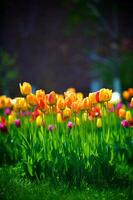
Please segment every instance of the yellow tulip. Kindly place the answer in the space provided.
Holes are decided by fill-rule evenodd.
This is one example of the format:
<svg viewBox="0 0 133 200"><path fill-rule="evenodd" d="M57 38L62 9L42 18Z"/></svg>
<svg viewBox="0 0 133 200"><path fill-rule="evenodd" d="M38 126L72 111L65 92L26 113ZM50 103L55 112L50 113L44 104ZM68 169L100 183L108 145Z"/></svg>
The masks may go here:
<svg viewBox="0 0 133 200"><path fill-rule="evenodd" d="M15 99L14 109L16 110L16 109L24 111L28 109L28 106L26 101L25 98L21 97L19 97Z"/></svg>
<svg viewBox="0 0 133 200"><path fill-rule="evenodd" d="M38 116L36 119L36 125L38 126L42 126L43 124L43 120L42 116Z"/></svg>
<svg viewBox="0 0 133 200"><path fill-rule="evenodd" d="M57 101L57 105L60 110L64 110L66 106L66 103L64 99L62 98L61 98Z"/></svg>
<svg viewBox="0 0 133 200"><path fill-rule="evenodd" d="M45 91L41 89L36 91L36 96L37 100L44 99L45 99Z"/></svg>
<svg viewBox="0 0 133 200"><path fill-rule="evenodd" d="M9 115L8 118L8 124L13 124L15 120L15 115Z"/></svg>
<svg viewBox="0 0 133 200"><path fill-rule="evenodd" d="M75 95L77 95L77 99L80 100L84 99L83 98L83 93L79 92Z"/></svg>
<svg viewBox="0 0 133 200"><path fill-rule="evenodd" d="M79 117L76 117L76 124L79 125L80 125L80 121Z"/></svg>
<svg viewBox="0 0 133 200"><path fill-rule="evenodd" d="M98 117L97 122L96 124L97 128L101 128L102 126L102 121L100 117L99 119Z"/></svg>
<svg viewBox="0 0 133 200"><path fill-rule="evenodd" d="M70 108L66 107L64 111L63 109L63 117L70 117L71 113L71 112Z"/></svg>
<svg viewBox="0 0 133 200"><path fill-rule="evenodd" d="M31 93L32 92L32 88L30 84L26 82L25 81L22 85L20 84L19 83L20 89L20 91L22 95L27 95Z"/></svg>
<svg viewBox="0 0 133 200"><path fill-rule="evenodd" d="M90 104L94 104L98 103L97 99L96 98L96 94L98 93L94 92L93 93L89 93L89 95L88 99L90 103Z"/></svg>
<svg viewBox="0 0 133 200"><path fill-rule="evenodd" d="M88 115L85 111L82 116L82 119L85 123L87 121Z"/></svg>
<svg viewBox="0 0 133 200"><path fill-rule="evenodd" d="M131 113L130 111L126 111L126 119L127 121L131 121L132 118Z"/></svg>
<svg viewBox="0 0 133 200"><path fill-rule="evenodd" d="M112 96L112 90L106 89L104 88L100 90L99 93L99 102L103 102L111 100Z"/></svg>
<svg viewBox="0 0 133 200"><path fill-rule="evenodd" d="M61 113L57 113L57 122L59 123L63 122L62 119Z"/></svg>

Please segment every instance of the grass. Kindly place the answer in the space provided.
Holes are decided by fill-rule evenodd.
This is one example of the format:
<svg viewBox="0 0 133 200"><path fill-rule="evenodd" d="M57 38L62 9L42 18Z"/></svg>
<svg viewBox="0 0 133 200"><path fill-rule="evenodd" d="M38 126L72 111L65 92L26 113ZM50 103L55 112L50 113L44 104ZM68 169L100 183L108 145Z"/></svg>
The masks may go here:
<svg viewBox="0 0 133 200"><path fill-rule="evenodd" d="M132 190L132 185L122 186L111 185L109 186L106 185L102 186L95 185L83 186L81 188L71 187L71 188L64 184L56 185L51 185L48 181L38 182L32 182L28 180L21 176L22 172L20 167L2 167L4 168L0 168L0 199L3 200L15 200L13 199L22 200L27 200L25 199L32 200L107 200L113 200L117 199L122 200L128 200L132 199L133 195Z"/></svg>

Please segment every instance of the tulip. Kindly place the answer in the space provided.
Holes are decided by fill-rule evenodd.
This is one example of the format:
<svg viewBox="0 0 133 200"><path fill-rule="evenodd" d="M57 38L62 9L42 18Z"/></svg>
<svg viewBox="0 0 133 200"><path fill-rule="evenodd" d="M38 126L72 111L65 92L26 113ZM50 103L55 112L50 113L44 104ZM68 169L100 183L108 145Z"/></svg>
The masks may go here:
<svg viewBox="0 0 133 200"><path fill-rule="evenodd" d="M60 110L64 110L66 106L66 103L64 99L62 98L61 98L57 101L57 105Z"/></svg>
<svg viewBox="0 0 133 200"><path fill-rule="evenodd" d="M133 95L133 88L129 88L128 91L131 98Z"/></svg>
<svg viewBox="0 0 133 200"><path fill-rule="evenodd" d="M70 130L73 126L73 124L70 120L67 125L67 126Z"/></svg>
<svg viewBox="0 0 133 200"><path fill-rule="evenodd" d="M87 97L83 99L81 105L82 110L89 110L90 109L92 105L88 97Z"/></svg>
<svg viewBox="0 0 133 200"><path fill-rule="evenodd" d="M85 123L86 122L88 118L88 115L85 111L82 115L82 119Z"/></svg>
<svg viewBox="0 0 133 200"><path fill-rule="evenodd" d="M25 98L21 97L20 97L16 98L16 100L14 106L15 111L16 109L25 111L26 110L28 109L28 106L26 101Z"/></svg>
<svg viewBox="0 0 133 200"><path fill-rule="evenodd" d="M110 101L111 102L116 105L119 105L119 102L121 105L121 97L119 92L113 92L112 95L112 97Z"/></svg>
<svg viewBox="0 0 133 200"><path fill-rule="evenodd" d="M38 126L42 126L43 124L43 119L41 115L39 116L37 116L36 121L36 125Z"/></svg>
<svg viewBox="0 0 133 200"><path fill-rule="evenodd" d="M36 92L36 96L37 100L41 99L45 99L45 91L40 89L41 90L37 90Z"/></svg>
<svg viewBox="0 0 133 200"><path fill-rule="evenodd" d="M26 99L28 104L35 105L37 104L37 99L35 95L31 93L27 95Z"/></svg>
<svg viewBox="0 0 133 200"><path fill-rule="evenodd" d="M102 121L100 117L99 119L98 117L97 122L96 124L97 128L101 128L102 126Z"/></svg>
<svg viewBox="0 0 133 200"><path fill-rule="evenodd" d="M130 98L130 95L128 91L123 91L123 93L122 94L124 99L127 100Z"/></svg>
<svg viewBox="0 0 133 200"><path fill-rule="evenodd" d="M68 118L66 117L70 117L71 113L71 112L70 108L68 108L66 107L64 111L63 109L63 117Z"/></svg>
<svg viewBox="0 0 133 200"><path fill-rule="evenodd" d="M32 88L30 84L26 82L25 81L22 85L20 84L19 83L20 89L20 91L22 95L27 95L31 93L32 92Z"/></svg>
<svg viewBox="0 0 133 200"><path fill-rule="evenodd" d="M7 133L8 131L8 130L6 126L6 125L1 122L0 123L0 131L4 133Z"/></svg>
<svg viewBox="0 0 133 200"><path fill-rule="evenodd" d="M123 120L121 123L121 124L123 127L128 128L129 126L129 122L127 120Z"/></svg>
<svg viewBox="0 0 133 200"><path fill-rule="evenodd" d="M126 119L127 121L131 121L132 118L131 113L130 111L126 111Z"/></svg>
<svg viewBox="0 0 133 200"><path fill-rule="evenodd" d="M6 106L6 99L7 97L3 95L4 96L0 96L0 109L7 107Z"/></svg>
<svg viewBox="0 0 133 200"><path fill-rule="evenodd" d="M47 104L51 106L56 104L57 100L56 93L53 91L51 92L50 93L46 95L46 98Z"/></svg>
<svg viewBox="0 0 133 200"><path fill-rule="evenodd" d="M10 115L11 111L9 108L6 108L4 111L5 116L6 115Z"/></svg>
<svg viewBox="0 0 133 200"><path fill-rule="evenodd" d="M9 97L5 98L5 107L9 107L8 108L12 106L12 102L11 98L7 98Z"/></svg>
<svg viewBox="0 0 133 200"><path fill-rule="evenodd" d="M82 100L84 95L82 94L84 93L79 92L75 95L77 96L77 100Z"/></svg>
<svg viewBox="0 0 133 200"><path fill-rule="evenodd" d="M100 100L96 98L96 94L99 94L95 92L91 93L89 93L89 97L88 97L90 102L92 103L90 104L94 104L98 103L98 100Z"/></svg>
<svg viewBox="0 0 133 200"><path fill-rule="evenodd" d="M130 107L133 108L133 97L131 98Z"/></svg>
<svg viewBox="0 0 133 200"><path fill-rule="evenodd" d="M106 89L104 88L99 91L99 96L97 97L99 100L99 102L103 102L111 100L112 96L112 90Z"/></svg>
<svg viewBox="0 0 133 200"><path fill-rule="evenodd" d="M61 113L57 113L57 122L60 123L63 121L62 118L62 117Z"/></svg>
<svg viewBox="0 0 133 200"><path fill-rule="evenodd" d="M72 112L77 113L80 111L81 107L80 102L78 101L74 101L76 102L72 102L71 107Z"/></svg>
<svg viewBox="0 0 133 200"><path fill-rule="evenodd" d="M121 118L125 118L126 114L126 113L125 109L121 109L123 108L119 109L119 117Z"/></svg>
<svg viewBox="0 0 133 200"><path fill-rule="evenodd" d="M13 124L15 120L15 115L12 114L8 116L8 124Z"/></svg>
<svg viewBox="0 0 133 200"><path fill-rule="evenodd" d="M79 125L80 125L80 120L77 116L76 118L76 124Z"/></svg>
<svg viewBox="0 0 133 200"><path fill-rule="evenodd" d="M52 132L56 127L54 127L56 126L51 124L49 125L48 126L48 131Z"/></svg>
<svg viewBox="0 0 133 200"><path fill-rule="evenodd" d="M21 123L20 119L16 119L15 122L16 127L20 127Z"/></svg>

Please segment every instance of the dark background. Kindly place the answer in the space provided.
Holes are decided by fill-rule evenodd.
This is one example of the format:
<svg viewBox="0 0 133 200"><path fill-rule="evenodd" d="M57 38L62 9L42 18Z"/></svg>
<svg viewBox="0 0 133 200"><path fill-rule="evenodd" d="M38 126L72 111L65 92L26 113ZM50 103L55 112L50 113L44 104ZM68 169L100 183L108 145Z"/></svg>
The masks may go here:
<svg viewBox="0 0 133 200"><path fill-rule="evenodd" d="M0 93L4 93L13 96L18 94L18 82L28 81L36 88L42 88L48 91L55 90L58 92L62 92L69 87L75 87L79 90L87 94L91 90L95 90L101 87L109 87L115 90L122 90L133 86L133 42L132 38L133 32L133 6L132 1L102 0L45 0L41 1L37 0L22 1L12 0L0 0L0 50L1 54L0 59Z"/></svg>

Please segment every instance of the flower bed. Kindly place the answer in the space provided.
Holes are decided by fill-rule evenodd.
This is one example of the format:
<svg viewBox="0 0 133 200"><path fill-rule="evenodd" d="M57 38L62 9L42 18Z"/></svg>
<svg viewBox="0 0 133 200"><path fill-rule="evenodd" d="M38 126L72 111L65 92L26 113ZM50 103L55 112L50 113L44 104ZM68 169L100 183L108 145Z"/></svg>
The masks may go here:
<svg viewBox="0 0 133 200"><path fill-rule="evenodd" d="M24 82L20 87L20 91L23 96L12 99L5 96L0 96L0 110L1 114L0 121L0 146L1 156L0 165L20 163L24 170L25 175L33 179L49 179L53 181L62 181L70 184L79 185L83 182L92 183L101 183L113 181L118 174L118 166L124 165L127 166L132 162L133 156L133 142L132 138L133 134L133 90L131 87L128 91L124 91L123 95L126 100L125 104L122 103L120 98L114 99L112 94L112 90L104 88L96 92L91 93L85 98L82 93L76 92L74 88L70 88L63 94L58 94L53 91L47 94L42 90L37 90L34 95L32 92L32 86L28 83Z"/></svg>

